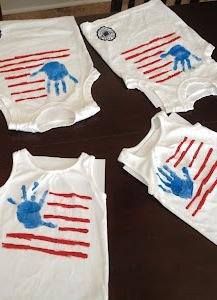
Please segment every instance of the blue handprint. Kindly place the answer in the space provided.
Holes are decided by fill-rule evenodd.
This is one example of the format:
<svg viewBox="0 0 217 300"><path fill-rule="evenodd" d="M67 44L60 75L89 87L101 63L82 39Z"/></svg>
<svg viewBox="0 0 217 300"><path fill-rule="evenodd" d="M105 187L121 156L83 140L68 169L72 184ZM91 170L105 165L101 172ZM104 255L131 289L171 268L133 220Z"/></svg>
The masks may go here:
<svg viewBox="0 0 217 300"><path fill-rule="evenodd" d="M168 51L167 52L160 55L161 58L164 58L170 55L174 57L174 63L173 70L177 70L178 66L178 63L181 63L182 67L182 71L185 71L185 64L187 64L188 69L192 69L191 63L190 60L190 55L198 61L202 61L200 60L202 59L193 54L191 54L191 52L184 47L180 45L175 45Z"/></svg>
<svg viewBox="0 0 217 300"><path fill-rule="evenodd" d="M31 74L31 77L36 75L39 73L44 72L47 76L47 92L50 93L51 83L51 81L54 81L55 88L55 92L58 97L60 93L59 84L60 82L62 85L63 92L66 93L67 91L66 84L64 78L68 76L70 79L76 83L78 83L78 81L75 77L70 74L64 64L62 64L56 61L52 61L54 62L49 62L45 64L44 65L41 69Z"/></svg>
<svg viewBox="0 0 217 300"><path fill-rule="evenodd" d="M15 200L12 198L8 198L7 201L12 204L17 205L17 217L18 221L24 225L24 227L29 229L36 228L40 226L46 226L51 228L55 228L57 226L50 222L46 222L41 219L40 211L44 204L46 197L48 193L47 189L44 193L37 203L36 200L36 189L40 183L34 181L32 191L33 192L29 200L27 196L26 186L22 184L21 190L22 194L21 199L21 203L17 204Z"/></svg>
<svg viewBox="0 0 217 300"><path fill-rule="evenodd" d="M162 168L158 168L159 173L157 173L157 175L160 179L160 180L164 185L165 186L169 188L169 189L166 188L161 185L158 186L163 190L163 191L168 193L172 193L177 196L187 199L192 197L193 191L193 182L189 174L187 167L183 167L182 170L184 178L181 178L166 165L165 164ZM164 177L163 179L161 176L162 174Z"/></svg>

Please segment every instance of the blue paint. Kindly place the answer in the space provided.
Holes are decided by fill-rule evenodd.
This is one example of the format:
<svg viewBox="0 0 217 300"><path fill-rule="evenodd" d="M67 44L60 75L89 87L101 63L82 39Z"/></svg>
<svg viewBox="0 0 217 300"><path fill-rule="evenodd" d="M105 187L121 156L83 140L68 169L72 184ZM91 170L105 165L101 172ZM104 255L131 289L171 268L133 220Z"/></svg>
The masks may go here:
<svg viewBox="0 0 217 300"><path fill-rule="evenodd" d="M182 167L183 177L185 178L181 178L166 165L165 164L162 168L158 168L159 173L156 173L160 180L163 185L159 185L159 186L164 192L171 193L182 198L187 199L192 197L193 191L193 184L194 184L189 174L187 167Z"/></svg>
<svg viewBox="0 0 217 300"><path fill-rule="evenodd" d="M177 70L178 68L178 64L180 63L182 67L182 71L185 71L185 66L187 63L187 68L190 69L192 69L190 58L192 57L196 59L197 61L201 61L201 58L200 58L193 54L188 50L184 47L180 45L175 45L168 51L167 52L160 55L161 58L164 58L170 55L174 57L174 63L173 70Z"/></svg>
<svg viewBox="0 0 217 300"><path fill-rule="evenodd" d="M54 81L55 93L58 97L60 94L60 88L59 86L61 82L62 91L66 94L67 90L66 84L64 78L68 76L74 83L78 83L78 81L75 77L70 74L64 64L60 63L56 61L54 61L44 64L44 65L41 69L31 74L31 77L43 72L46 74L47 78L47 89L48 95L51 91L51 81Z"/></svg>
<svg viewBox="0 0 217 300"><path fill-rule="evenodd" d="M45 202L45 199L49 191L45 191L40 199L37 202L36 195L36 189L39 185L39 183L34 181L32 191L33 193L31 194L30 199L28 199L26 187L25 185L22 185L21 190L22 193L21 198L21 203L19 204L12 198L8 198L7 201L12 204L17 206L17 217L18 221L24 225L24 227L29 229L36 228L40 226L46 226L51 228L55 228L57 226L50 222L46 222L41 219L40 211L43 206Z"/></svg>

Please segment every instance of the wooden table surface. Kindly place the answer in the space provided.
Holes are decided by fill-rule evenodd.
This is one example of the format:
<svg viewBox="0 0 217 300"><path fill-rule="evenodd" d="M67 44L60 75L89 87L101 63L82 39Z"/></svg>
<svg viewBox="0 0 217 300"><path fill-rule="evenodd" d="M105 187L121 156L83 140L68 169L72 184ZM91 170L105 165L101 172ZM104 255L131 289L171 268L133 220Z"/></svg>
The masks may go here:
<svg viewBox="0 0 217 300"><path fill-rule="evenodd" d="M156 300L160 299L175 300L217 300L217 247L177 217L160 205L158 201L148 194L147 187L124 171L117 158L123 147L130 147L136 144L146 135L150 128L150 120L159 110L154 107L144 94L136 90L127 90L122 80L115 75L92 48L86 43L95 66L102 75L94 84L92 90L94 98L102 110L93 117L69 127L53 129L42 134L36 134L8 131L3 115L0 115L0 185L6 181L10 173L12 165L12 152L25 147L34 155L41 155L67 157L77 157L82 151L106 159L106 182L108 225L108 233L110 268L109 293L109 300ZM217 15L217 2L177 6L172 8L183 20L213 45L217 45L216 19ZM217 132L217 96L211 96L198 100L193 111L179 114L193 123L198 122ZM77 18L78 23L94 20L100 16L96 16ZM213 56L217 61L217 51L215 50Z"/></svg>

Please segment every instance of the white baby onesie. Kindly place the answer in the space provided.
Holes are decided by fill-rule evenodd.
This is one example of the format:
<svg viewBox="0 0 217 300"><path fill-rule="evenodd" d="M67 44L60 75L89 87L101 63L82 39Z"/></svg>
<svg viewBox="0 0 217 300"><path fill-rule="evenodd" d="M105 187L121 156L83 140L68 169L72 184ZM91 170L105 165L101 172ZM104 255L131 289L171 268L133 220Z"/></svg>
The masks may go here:
<svg viewBox="0 0 217 300"><path fill-rule="evenodd" d="M108 300L108 260L106 206L106 196L104 192L104 160L97 160L92 156L82 153L78 159L33 156L25 149L13 153L13 168L7 183L0 188L0 238L1 242L0 253L0 264L1 300L15 299L20 300L46 300L50 299L57 300L63 299L68 300Z"/></svg>
<svg viewBox="0 0 217 300"><path fill-rule="evenodd" d="M206 95L217 95L217 64L211 57L214 47L202 38L160 0L151 0L143 4L121 12L109 17L92 22L86 22L81 24L81 28L86 38L107 63L116 74L122 78L129 89L138 89L145 93L154 105L168 112L179 112L193 109L195 101Z"/></svg>
<svg viewBox="0 0 217 300"><path fill-rule="evenodd" d="M63 126L68 126L94 115L101 109L98 106L93 100L91 94L91 88L94 81L99 77L99 73L95 68L84 43L74 17L73 16L38 20L6 21L0 22L1 37L0 42L0 107L6 119L9 129L33 132L43 132L52 128Z"/></svg>
<svg viewBox="0 0 217 300"><path fill-rule="evenodd" d="M123 149L119 157L119 161L123 162L127 171L148 186L149 193L157 198L160 203L187 223L213 242L217 245L217 138L217 133L205 127L198 123L192 125L181 117L174 113L168 116L164 112L160 112L153 117L150 131L142 141L137 146L127 149Z"/></svg>

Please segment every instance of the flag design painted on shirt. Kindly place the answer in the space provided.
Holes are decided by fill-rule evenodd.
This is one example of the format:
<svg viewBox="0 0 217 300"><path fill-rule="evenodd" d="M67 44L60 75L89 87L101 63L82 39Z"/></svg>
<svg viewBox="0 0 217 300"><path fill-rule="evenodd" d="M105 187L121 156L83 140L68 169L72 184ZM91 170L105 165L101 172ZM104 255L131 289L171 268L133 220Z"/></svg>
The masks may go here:
<svg viewBox="0 0 217 300"><path fill-rule="evenodd" d="M92 197L88 195L83 195L76 193L69 193L45 191L40 199L36 201L35 192L31 198L28 197L25 204L25 192L22 197L21 201L17 207L17 220L24 225L24 230L19 232L15 231L7 233L2 245L3 248L16 250L31 251L66 257L74 257L84 259L88 259L88 250L90 246L89 237L89 229L91 221L90 211L91 212ZM26 214L31 201L35 206L35 202L41 203L41 207L43 206L42 201L46 201L43 208L40 213L40 219L38 214L37 217L38 222L35 222L36 217L35 213L39 213L40 209L37 212L31 207L29 214ZM25 213L23 220L19 208L23 203L25 206ZM9 197L8 202L15 205L15 200ZM43 234L42 228L50 228ZM30 218L34 219L30 223Z"/></svg>
<svg viewBox="0 0 217 300"><path fill-rule="evenodd" d="M159 186L164 192L171 193L181 198L188 199L188 203L185 202L186 209L190 211L193 217L197 215L203 207L206 201L208 201L217 184L217 158L216 153L213 148L202 142L199 142L194 139L191 139L185 136L176 147L174 153L166 159L166 160L162 168L158 168L158 175L160 182ZM183 176L177 175L181 168Z"/></svg>
<svg viewBox="0 0 217 300"><path fill-rule="evenodd" d="M0 74L3 75L8 87L13 101L17 103L22 102L33 100L47 99L48 93L45 84L45 78L37 78L31 77L32 72L41 68L47 61L51 61L56 60L61 61L70 56L70 49L56 49L54 50L37 52L33 53L26 54L0 59Z"/></svg>
<svg viewBox="0 0 217 300"><path fill-rule="evenodd" d="M142 44L140 44L121 53L121 55L125 60L125 61L133 63L138 71L144 75L148 79L157 83L164 83L174 78L179 75L184 71L188 70L192 68L191 63L191 59L194 58L194 60L200 61L201 59L195 55L191 54L191 52L183 46L179 44L182 39L176 32L172 32L161 36L154 37L150 40Z"/></svg>

